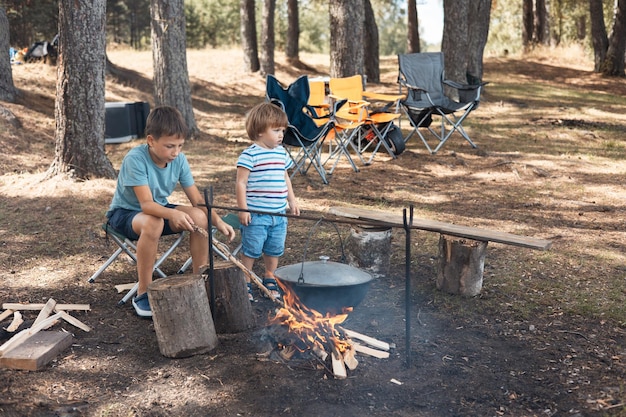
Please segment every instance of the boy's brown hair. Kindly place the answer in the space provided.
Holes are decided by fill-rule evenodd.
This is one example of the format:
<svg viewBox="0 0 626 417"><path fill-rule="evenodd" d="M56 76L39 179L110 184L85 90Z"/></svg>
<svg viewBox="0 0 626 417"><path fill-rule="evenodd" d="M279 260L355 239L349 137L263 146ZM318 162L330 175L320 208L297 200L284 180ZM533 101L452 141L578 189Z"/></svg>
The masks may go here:
<svg viewBox="0 0 626 417"><path fill-rule="evenodd" d="M248 113L246 117L246 130L249 137L253 141L257 140L259 135L268 129L275 128L286 128L288 124L288 118L285 112L281 108L274 104L267 102L263 102L253 107Z"/></svg>
<svg viewBox="0 0 626 417"><path fill-rule="evenodd" d="M149 114L146 123L145 132L145 136L151 135L156 140L164 136L177 136L188 139L190 133L184 118L178 109L170 106L161 106L159 107L155 107Z"/></svg>

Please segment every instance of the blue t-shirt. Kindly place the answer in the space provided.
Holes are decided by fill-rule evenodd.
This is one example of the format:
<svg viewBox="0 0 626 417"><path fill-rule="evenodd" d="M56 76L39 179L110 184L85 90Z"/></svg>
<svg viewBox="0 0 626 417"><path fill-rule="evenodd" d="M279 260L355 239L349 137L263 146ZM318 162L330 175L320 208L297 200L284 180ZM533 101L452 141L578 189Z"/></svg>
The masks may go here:
<svg viewBox="0 0 626 417"><path fill-rule="evenodd" d="M283 147L279 146L273 149L267 149L254 144L242 151L237 163L237 167L242 167L250 171L246 189L246 198L248 209L276 213L284 212L287 208L288 189L285 179L285 171L293 166L293 162Z"/></svg>
<svg viewBox="0 0 626 417"><path fill-rule="evenodd" d="M154 201L163 206L168 205L168 198L174 191L179 182L183 188L193 185L194 181L188 161L183 153L179 153L176 159L163 168L158 167L149 156L148 144L142 144L130 150L124 158L118 175L116 189L106 217L116 208L140 211L141 207L132 187L148 185L152 193Z"/></svg>

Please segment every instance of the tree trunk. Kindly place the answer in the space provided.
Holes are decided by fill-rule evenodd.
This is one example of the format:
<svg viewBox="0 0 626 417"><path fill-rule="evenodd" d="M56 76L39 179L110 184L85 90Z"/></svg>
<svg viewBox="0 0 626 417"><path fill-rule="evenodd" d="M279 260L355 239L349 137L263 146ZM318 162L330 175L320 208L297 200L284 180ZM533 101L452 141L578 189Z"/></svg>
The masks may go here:
<svg viewBox="0 0 626 417"><path fill-rule="evenodd" d="M262 19L262 37L261 60L260 62L261 66L261 75L264 77L269 74L274 74L275 70L274 52L275 48L275 41L274 24L276 0L264 0L263 14Z"/></svg>
<svg viewBox="0 0 626 417"><path fill-rule="evenodd" d="M17 93L12 76L12 71L9 54L7 53L10 47L9 34L9 24L5 9L0 4L0 51L4 51L0 56L0 100L7 102L14 102Z"/></svg>
<svg viewBox="0 0 626 417"><path fill-rule="evenodd" d="M537 43L545 45L550 45L550 29L549 0L536 0L535 15L535 39Z"/></svg>
<svg viewBox="0 0 626 417"><path fill-rule="evenodd" d="M625 74L624 68L625 64L624 62L626 46L626 0L618 0L616 8L612 32L609 39L606 57L601 67L602 74L609 76L624 76Z"/></svg>
<svg viewBox="0 0 626 417"><path fill-rule="evenodd" d="M56 92L55 115L56 124L55 137L55 157L47 173L47 177L68 172L78 179L87 179L92 176L110 178L115 178L116 174L104 151L105 109L105 0L60 0L59 5L59 53Z"/></svg>
<svg viewBox="0 0 626 417"><path fill-rule="evenodd" d="M533 0L523 0L522 12L523 16L522 17L523 21L522 26L522 39L523 47L524 51L529 51L533 44L534 22L533 4Z"/></svg>
<svg viewBox="0 0 626 417"><path fill-rule="evenodd" d="M288 24L286 40L285 52L288 62L295 63L299 63L299 36L300 32L299 21L299 15L298 0L287 0L287 16Z"/></svg>
<svg viewBox="0 0 626 417"><path fill-rule="evenodd" d="M330 37L330 77L345 77L364 73L364 53L363 48L354 46L364 44L364 11L363 0L330 0L329 4L330 26L331 30Z"/></svg>
<svg viewBox="0 0 626 417"><path fill-rule="evenodd" d="M241 33L241 39L244 58L244 70L248 72L254 72L259 71L260 65L258 53L256 27L255 10L255 0L241 0L240 5Z"/></svg>
<svg viewBox="0 0 626 417"><path fill-rule="evenodd" d="M197 128L193 112L189 79L187 65L185 20L183 0L152 0L151 5L153 66L154 72L154 93L156 106L167 105L177 108L182 114L192 136L196 134Z"/></svg>
<svg viewBox="0 0 626 417"><path fill-rule="evenodd" d="M452 80L465 84L467 82L466 71L469 41L468 36L469 30L469 24L470 0L444 0L444 25L442 45L442 50L444 54L446 78Z"/></svg>
<svg viewBox="0 0 626 417"><path fill-rule="evenodd" d="M418 12L416 2L416 0L408 0L407 7L408 28L407 39L407 53L418 53L421 51L419 33L419 25Z"/></svg>
<svg viewBox="0 0 626 417"><path fill-rule="evenodd" d="M481 81L483 76L483 59L484 49L488 38L491 6L491 0L471 0L470 5L469 21L472 24L468 25L469 33L469 41L467 51L468 56L466 74L467 72L467 82L471 84L475 84Z"/></svg>
<svg viewBox="0 0 626 417"><path fill-rule="evenodd" d="M372 8L370 0L363 0L364 6L364 71L367 78L367 82L380 83L379 47L379 43L378 30L373 9Z"/></svg>
<svg viewBox="0 0 626 417"><path fill-rule="evenodd" d="M608 37L604 20L603 7L602 0L589 0L589 5L592 43L594 52L594 72L600 72L602 63L605 61L608 48Z"/></svg>

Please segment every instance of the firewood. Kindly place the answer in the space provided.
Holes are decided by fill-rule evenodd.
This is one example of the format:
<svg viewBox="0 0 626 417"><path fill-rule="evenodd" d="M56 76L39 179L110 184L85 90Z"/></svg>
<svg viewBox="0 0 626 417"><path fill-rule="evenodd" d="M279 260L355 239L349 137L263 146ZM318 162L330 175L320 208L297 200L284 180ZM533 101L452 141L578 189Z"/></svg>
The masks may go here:
<svg viewBox="0 0 626 417"><path fill-rule="evenodd" d="M61 314L61 318L65 320L67 322L77 327L86 332L88 332L92 329L90 327L79 320L72 316L68 313L62 310L58 310L58 312L55 308L55 312Z"/></svg>
<svg viewBox="0 0 626 417"><path fill-rule="evenodd" d="M32 303L3 303L2 306L3 309L22 310L40 310L44 308L46 304ZM90 310L89 304L57 304L55 307L56 310L82 310L86 311Z"/></svg>
<svg viewBox="0 0 626 417"><path fill-rule="evenodd" d="M340 327L340 330L345 333L345 335L351 338L359 340L375 348L380 349L387 351L391 348L388 343L354 331Z"/></svg>
<svg viewBox="0 0 626 417"><path fill-rule="evenodd" d="M344 361L340 354L333 351L331 355L333 374L336 379L343 379L347 378L347 373Z"/></svg>
<svg viewBox="0 0 626 417"><path fill-rule="evenodd" d="M361 345L353 341L353 345L355 349L355 351L361 353L369 355L375 357L383 359L389 357L389 352L384 351L380 351L366 346Z"/></svg>
<svg viewBox="0 0 626 417"><path fill-rule="evenodd" d="M57 320L61 317L61 313L57 313L42 321L36 325L30 328L23 330L15 335L1 346L0 347L0 356L12 348L13 348L41 330L48 328L55 324Z"/></svg>
<svg viewBox="0 0 626 417"><path fill-rule="evenodd" d="M15 311L14 313L14 317L11 323L7 328L7 332L15 332L24 321L23 321L21 313L19 311Z"/></svg>
<svg viewBox="0 0 626 417"><path fill-rule="evenodd" d="M9 309L8 309L1 313L0 314L0 322L4 321L6 319L10 316L14 314L15 310Z"/></svg>
<svg viewBox="0 0 626 417"><path fill-rule="evenodd" d="M119 284L114 287L117 291L119 293L123 293L121 292L127 291L131 289L135 286L136 283L128 283L126 284Z"/></svg>
<svg viewBox="0 0 626 417"><path fill-rule="evenodd" d="M358 361L355 357L356 352L355 348L352 344L350 348L348 351L344 352L343 356L344 362L349 370L355 370L358 365Z"/></svg>
<svg viewBox="0 0 626 417"><path fill-rule="evenodd" d="M33 325L35 325L41 322L47 318L53 310L56 305L56 301L53 299L51 297L41 310L34 322Z"/></svg>
<svg viewBox="0 0 626 417"><path fill-rule="evenodd" d="M325 361L327 359L328 355L328 353L324 350L317 346L314 346L312 350L315 355L319 357L322 361Z"/></svg>

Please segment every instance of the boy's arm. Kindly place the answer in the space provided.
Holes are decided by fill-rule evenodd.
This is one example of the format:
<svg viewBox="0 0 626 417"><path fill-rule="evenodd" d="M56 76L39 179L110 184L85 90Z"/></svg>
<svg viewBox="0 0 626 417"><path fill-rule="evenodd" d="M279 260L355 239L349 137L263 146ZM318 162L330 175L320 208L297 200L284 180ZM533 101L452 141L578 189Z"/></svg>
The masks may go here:
<svg viewBox="0 0 626 417"><path fill-rule="evenodd" d="M206 214L208 211L205 205L205 201L200 192L195 184L190 186L183 189L190 202L192 206L197 207L203 210ZM233 240L236 234L232 226L224 222L214 209L211 212L212 216L211 220L211 224L216 227L218 231L219 231L227 237L229 241Z"/></svg>
<svg viewBox="0 0 626 417"><path fill-rule="evenodd" d="M236 184L236 193L237 207L242 210L246 210L248 209L246 196L247 186L250 171L243 167L239 166L237 167ZM238 216L239 220L242 225L247 226L250 222L251 218L251 214L246 211L239 211Z"/></svg>
<svg viewBox="0 0 626 417"><path fill-rule="evenodd" d="M133 190L141 207L141 211L146 214L169 220L171 226L176 230L192 230L192 220L185 212L162 206L154 201L152 193L148 185L134 186Z"/></svg>
<svg viewBox="0 0 626 417"><path fill-rule="evenodd" d="M286 170L285 173L285 181L287 186L288 192L288 203L290 210L291 214L298 216L300 215L300 210L297 203L290 178L289 174Z"/></svg>

